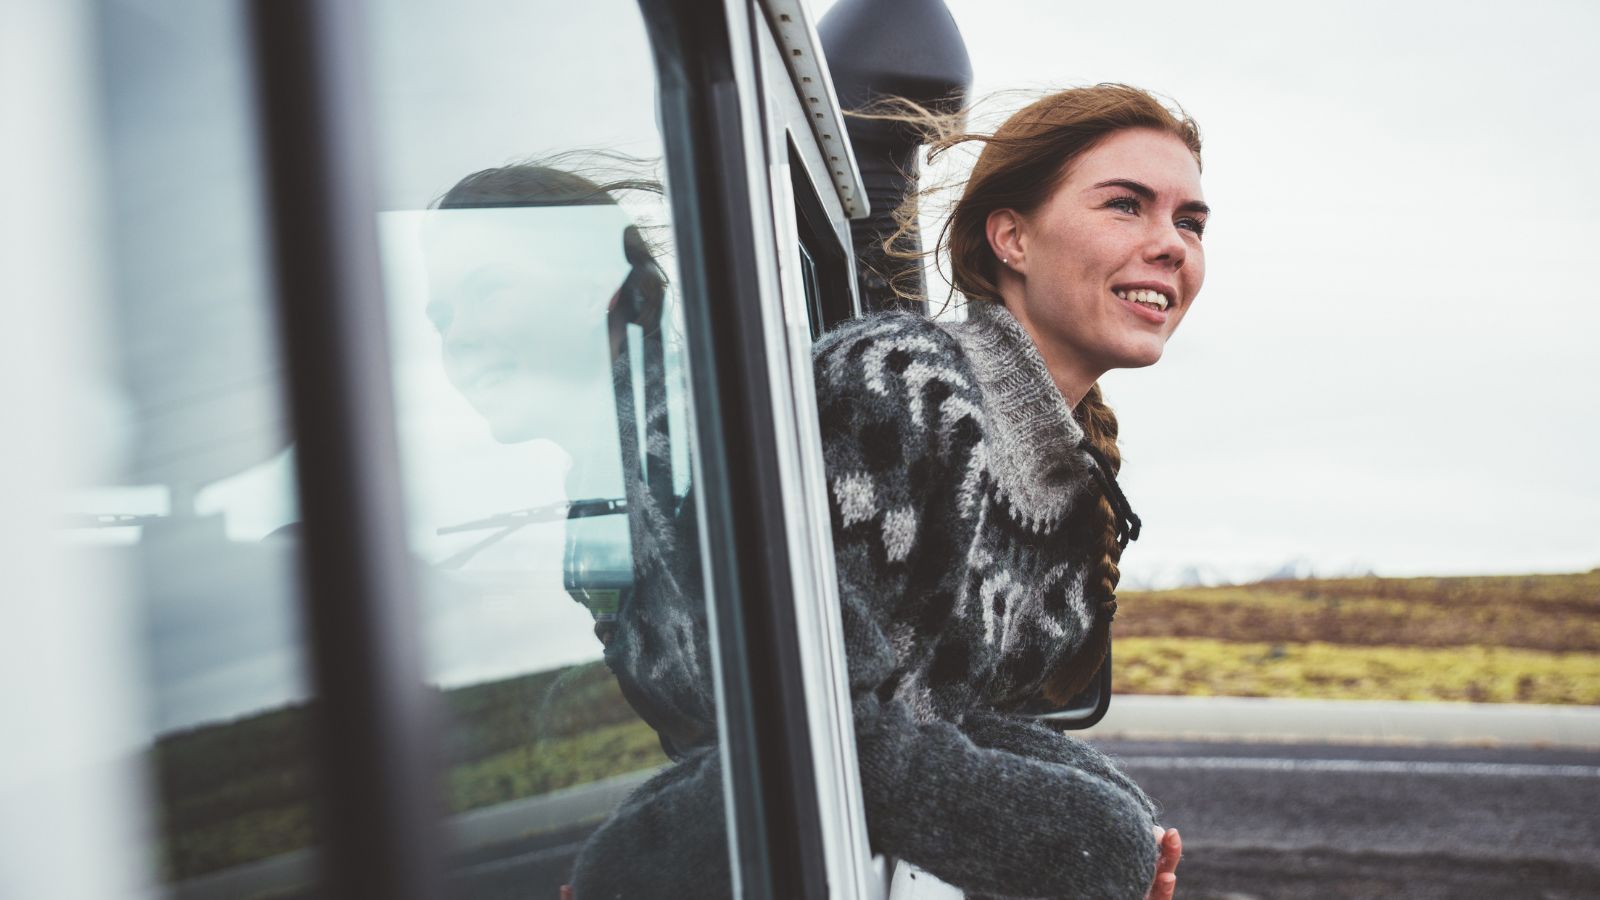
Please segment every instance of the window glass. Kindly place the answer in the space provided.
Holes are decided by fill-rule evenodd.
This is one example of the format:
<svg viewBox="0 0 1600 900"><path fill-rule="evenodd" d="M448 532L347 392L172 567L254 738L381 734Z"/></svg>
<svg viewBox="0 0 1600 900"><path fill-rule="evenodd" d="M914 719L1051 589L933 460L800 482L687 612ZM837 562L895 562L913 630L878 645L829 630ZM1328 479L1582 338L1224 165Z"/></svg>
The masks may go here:
<svg viewBox="0 0 1600 900"><path fill-rule="evenodd" d="M802 156L791 142L787 150L799 253L799 264L812 338L817 339L830 328L853 316L854 312L848 260L813 184Z"/></svg>
<svg viewBox="0 0 1600 900"><path fill-rule="evenodd" d="M127 695L103 699L136 714L128 751L146 778L151 872L180 894L201 889L222 897L291 890L312 880L305 850L314 843L307 713L310 681L297 611L298 550L293 455L265 256L248 54L240 11L232 5L142 2L107 2L98 9L100 77L106 154L104 210L109 223L110 302L100 313L106 348L105 374L75 406L97 458L92 473L65 498L60 541L85 569L107 574L105 586L127 606L110 612L127 630L131 662Z"/></svg>
<svg viewBox="0 0 1600 900"><path fill-rule="evenodd" d="M650 48L635 4L622 0L583 5L479 0L464 4L381 2L371 6L382 250L411 546L422 579L428 673L446 712L444 789L456 845L455 888L471 896L556 896L583 852L583 871L644 874L710 848L723 868L722 803L691 458L681 311ZM643 847L638 817L623 816L590 836L635 787L665 768L665 784L691 792L709 816L681 823L682 856L673 861L671 834Z"/></svg>

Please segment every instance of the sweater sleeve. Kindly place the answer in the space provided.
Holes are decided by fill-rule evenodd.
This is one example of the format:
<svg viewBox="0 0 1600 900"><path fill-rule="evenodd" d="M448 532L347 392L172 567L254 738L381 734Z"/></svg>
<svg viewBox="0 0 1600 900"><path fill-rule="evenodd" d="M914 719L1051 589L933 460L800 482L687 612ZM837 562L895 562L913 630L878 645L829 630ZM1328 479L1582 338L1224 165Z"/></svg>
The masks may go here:
<svg viewBox="0 0 1600 900"><path fill-rule="evenodd" d="M870 836L877 851L908 860L965 891L1020 897L1143 898L1153 878L1157 855L1148 801L1114 766L1080 744L1065 744L1041 753L1004 727L983 728L977 743L949 713L971 708L981 646L981 626L959 606L984 475L983 415L977 389L953 340L921 317L892 315L850 324L818 344L815 365L860 771Z"/></svg>
<svg viewBox="0 0 1600 900"><path fill-rule="evenodd" d="M575 862L572 879L576 900L702 900L732 895L719 749L713 745L696 747L635 790L586 841Z"/></svg>

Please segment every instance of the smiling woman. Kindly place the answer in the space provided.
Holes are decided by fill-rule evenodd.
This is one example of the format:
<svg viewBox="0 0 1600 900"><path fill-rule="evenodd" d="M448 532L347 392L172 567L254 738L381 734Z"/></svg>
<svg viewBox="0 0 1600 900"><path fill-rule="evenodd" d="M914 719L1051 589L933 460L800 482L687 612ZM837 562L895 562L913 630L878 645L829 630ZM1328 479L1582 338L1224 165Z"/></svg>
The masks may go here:
<svg viewBox="0 0 1600 900"><path fill-rule="evenodd" d="M1067 701L1093 677L1107 655L1121 550L1141 526L1118 486L1117 421L1095 384L1104 371L1154 364L1205 280L1202 234L1209 211L1201 196L1198 128L1137 88L1105 85L1051 93L1015 114L992 135L961 133L956 122L903 102L869 113L932 131L931 156L970 140L984 148L932 253L948 253L954 288L966 296L967 321L953 325L896 313L846 325L817 345L818 400L834 511L834 535L868 816L878 845L968 892L1024 896L1171 897L1180 845L1176 831L1153 825L1154 807L1114 764L1083 743L1041 728L1024 714ZM898 212L902 230L885 243L890 256L920 258L897 244L918 216L915 196ZM937 833L959 823L960 846L945 844ZM994 787L972 795L974 778Z"/></svg>

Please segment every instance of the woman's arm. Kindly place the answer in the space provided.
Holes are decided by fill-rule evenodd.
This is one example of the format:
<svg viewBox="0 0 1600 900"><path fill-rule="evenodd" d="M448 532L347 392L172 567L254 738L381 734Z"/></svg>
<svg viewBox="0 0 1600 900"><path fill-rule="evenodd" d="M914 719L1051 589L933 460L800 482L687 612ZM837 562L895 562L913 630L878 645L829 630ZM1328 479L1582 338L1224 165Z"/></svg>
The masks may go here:
<svg viewBox="0 0 1600 900"><path fill-rule="evenodd" d="M574 865L573 881L575 900L698 900L732 896L719 747L698 747L636 789L585 843Z"/></svg>
<svg viewBox="0 0 1600 900"><path fill-rule="evenodd" d="M962 731L978 746L1006 751L1084 770L1112 782L1138 800L1152 819L1160 817L1157 805L1118 767L1113 759L1092 746L1078 739L1056 731L1030 718L983 710L970 713L961 722Z"/></svg>
<svg viewBox="0 0 1600 900"><path fill-rule="evenodd" d="M915 722L900 703L883 704L869 695L856 702L857 742L869 830L876 849L912 862L962 889L1009 896L1048 897L1143 898L1154 876L1157 853L1150 819L1139 800L1112 782L1080 769L975 745L948 722Z"/></svg>

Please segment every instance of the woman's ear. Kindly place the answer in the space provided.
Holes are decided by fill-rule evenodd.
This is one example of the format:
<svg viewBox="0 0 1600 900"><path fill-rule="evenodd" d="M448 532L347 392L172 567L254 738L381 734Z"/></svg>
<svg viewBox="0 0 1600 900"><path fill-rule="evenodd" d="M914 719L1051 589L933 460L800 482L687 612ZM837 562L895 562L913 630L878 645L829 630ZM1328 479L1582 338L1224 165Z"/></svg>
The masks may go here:
<svg viewBox="0 0 1600 900"><path fill-rule="evenodd" d="M1022 221L1020 215L1011 209L998 209L989 214L986 221L986 233L989 245L996 258L1005 266L1017 271L1026 271L1023 267L1025 260L1022 244Z"/></svg>

